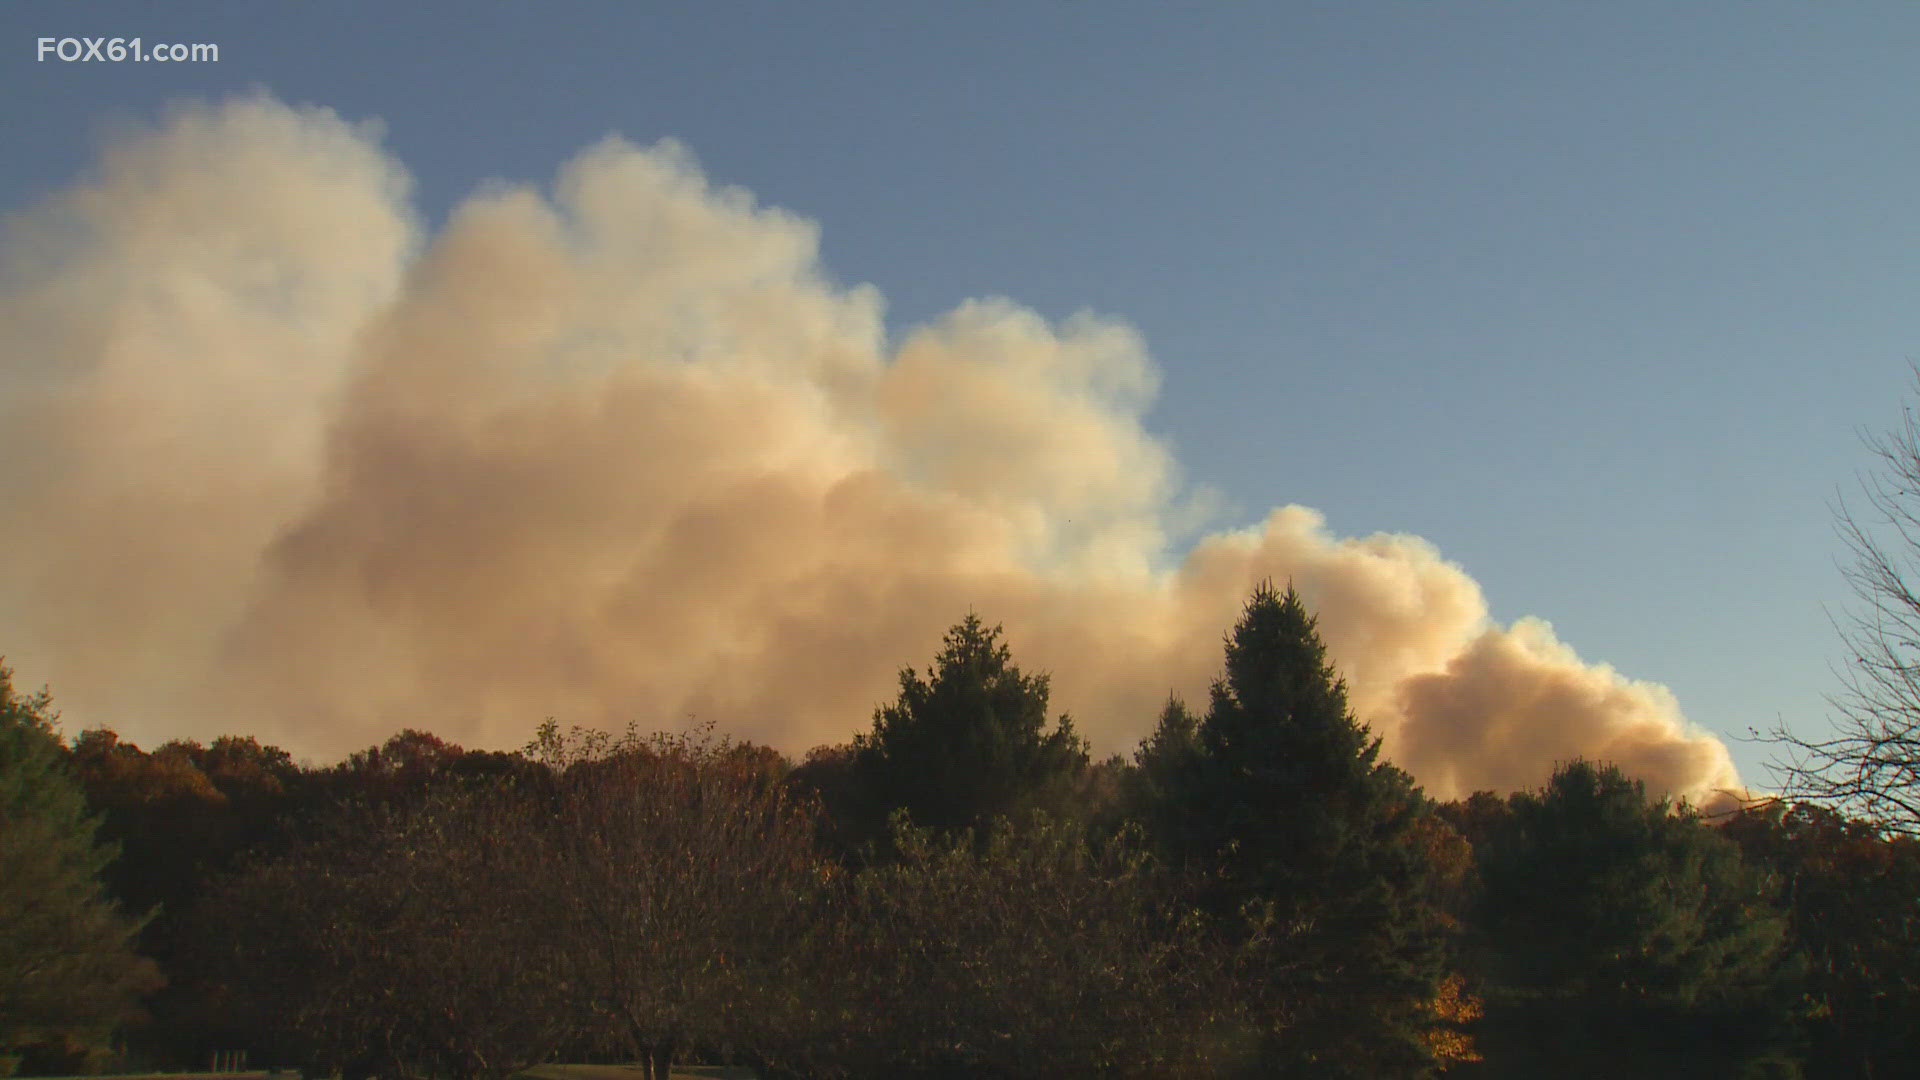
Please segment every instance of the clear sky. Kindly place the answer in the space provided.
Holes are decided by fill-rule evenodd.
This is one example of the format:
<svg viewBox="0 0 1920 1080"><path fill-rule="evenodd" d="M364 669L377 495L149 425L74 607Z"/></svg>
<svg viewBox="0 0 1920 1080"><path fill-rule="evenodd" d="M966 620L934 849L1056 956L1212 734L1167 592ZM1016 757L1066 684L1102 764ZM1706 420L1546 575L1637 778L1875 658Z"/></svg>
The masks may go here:
<svg viewBox="0 0 1920 1080"><path fill-rule="evenodd" d="M251 91L385 122L385 146L414 173L421 210L439 220L484 177L546 184L559 164L607 133L684 142L714 180L821 223L824 260L837 281L877 285L893 329L917 325L969 297L1006 296L1057 319L1086 308L1137 327L1165 378L1147 427L1170 441L1188 479L1223 491L1232 525L1292 502L1320 509L1338 535L1406 531L1426 538L1480 582L1498 620L1540 615L1585 657L1670 686L1693 721L1729 736L1775 721L1820 725L1837 647L1826 613L1846 599L1828 507L1868 462L1858 432L1895 423L1920 341L1920 198L1920 9L1910 4L1018 3L405 4L5 3L0 20L0 206L18 209L72 179L116 120L153 121L171 99ZM219 62L175 65L37 62L37 38L100 35L218 44ZM1764 750L1735 744L1735 760L1757 781Z"/></svg>

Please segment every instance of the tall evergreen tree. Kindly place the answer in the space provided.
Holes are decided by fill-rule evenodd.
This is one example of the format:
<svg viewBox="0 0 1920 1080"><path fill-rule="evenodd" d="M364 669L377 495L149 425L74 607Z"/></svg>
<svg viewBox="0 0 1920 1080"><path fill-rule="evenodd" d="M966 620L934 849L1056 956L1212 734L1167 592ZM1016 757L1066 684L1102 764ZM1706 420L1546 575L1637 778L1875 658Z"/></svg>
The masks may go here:
<svg viewBox="0 0 1920 1080"><path fill-rule="evenodd" d="M900 673L900 697L876 711L871 731L856 737L851 773L868 827L879 828L895 810L904 808L915 825L941 832L980 828L1036 802L1088 765L1087 747L1064 714L1048 729L1049 678L1044 674L1026 675L1015 665L998 626L989 627L971 613L945 635L943 648L924 677L909 667Z"/></svg>
<svg viewBox="0 0 1920 1080"><path fill-rule="evenodd" d="M1271 1018L1263 1071L1287 1075L1420 1076L1433 1066L1428 1031L1444 971L1446 923L1429 854L1430 808L1407 774L1379 760L1380 742L1353 714L1310 612L1291 585L1283 594L1267 582L1256 590L1226 642L1226 665L1188 747L1180 709L1169 708L1141 763L1156 768L1168 805L1158 826L1164 844L1202 880L1203 902L1225 921L1240 919L1261 972L1255 980Z"/></svg>
<svg viewBox="0 0 1920 1080"><path fill-rule="evenodd" d="M1793 1076L1793 972L1784 955L1786 920L1774 902L1775 885L1763 870L1744 863L1739 846L1689 812L1648 797L1643 785L1611 767L1576 760L1556 772L1543 792L1513 795L1510 815L1494 824L1479 851L1483 890L1470 956L1488 996L1481 1075L1529 1077L1552 1071L1568 1077L1662 1076Z"/></svg>
<svg viewBox="0 0 1920 1080"><path fill-rule="evenodd" d="M1164 853L1180 856L1195 845L1187 830L1198 821L1186 811L1185 796L1196 788L1195 771L1201 763L1197 719L1178 697L1169 695L1153 732L1140 744L1125 775L1125 812Z"/></svg>
<svg viewBox="0 0 1920 1080"><path fill-rule="evenodd" d="M72 1068L75 1055L102 1047L117 1025L137 1014L140 997L162 982L153 963L135 955L131 944L141 924L121 914L105 896L100 874L115 852L95 842L96 819L89 815L81 788L68 773L48 694L20 695L13 690L11 671L0 664L0 1075L9 1074L24 1061L36 1071Z"/></svg>

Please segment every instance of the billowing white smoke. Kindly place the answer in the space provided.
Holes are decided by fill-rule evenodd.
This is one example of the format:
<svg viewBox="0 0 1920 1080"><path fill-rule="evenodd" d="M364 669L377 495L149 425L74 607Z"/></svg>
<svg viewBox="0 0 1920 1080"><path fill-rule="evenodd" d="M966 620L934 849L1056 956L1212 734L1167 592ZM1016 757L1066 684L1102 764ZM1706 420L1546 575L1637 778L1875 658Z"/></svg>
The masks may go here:
<svg viewBox="0 0 1920 1080"><path fill-rule="evenodd" d="M1687 724L1669 693L1583 663L1539 622L1496 627L1473 580L1416 537L1331 537L1314 511L1288 506L1252 529L1207 537L1175 561L1169 533L1195 513L1167 447L1141 426L1158 377L1136 334L1091 316L1054 325L1004 300L973 301L890 345L875 290L840 288L820 276L813 224L709 185L680 148L605 141L567 166L551 193L492 188L466 202L439 236L422 238L403 171L377 148L377 131L253 98L178 111L156 130L122 136L91 178L8 222L0 294L0 459L7 463L0 625L23 684L50 682L74 724L108 723L143 741L245 730L309 755L333 756L415 725L471 745L517 745L542 717L587 724L680 727L690 715L792 751L847 738L891 692L896 668L931 655L944 628L971 609L1004 625L1021 664L1054 672L1056 697L1103 751L1124 750L1146 731L1169 690L1201 704L1226 632L1258 579L1293 580L1313 606L1362 715L1386 736L1388 752L1439 794L1539 784L1554 763L1581 754L1617 760L1661 790L1697 796L1738 783L1724 746Z"/></svg>

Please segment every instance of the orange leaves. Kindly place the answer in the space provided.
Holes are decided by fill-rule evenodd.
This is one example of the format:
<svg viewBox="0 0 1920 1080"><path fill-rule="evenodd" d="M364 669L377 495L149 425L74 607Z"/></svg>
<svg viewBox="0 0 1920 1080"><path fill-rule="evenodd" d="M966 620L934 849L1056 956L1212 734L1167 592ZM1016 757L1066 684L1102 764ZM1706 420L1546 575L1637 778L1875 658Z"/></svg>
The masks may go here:
<svg viewBox="0 0 1920 1080"><path fill-rule="evenodd" d="M1483 1061L1476 1047L1473 1035L1466 1029L1484 1016L1484 1006L1481 1000L1467 990L1464 978L1457 973L1448 975L1442 982L1436 995L1428 1005L1434 1024L1423 1033L1423 1041L1444 1070L1456 1064Z"/></svg>

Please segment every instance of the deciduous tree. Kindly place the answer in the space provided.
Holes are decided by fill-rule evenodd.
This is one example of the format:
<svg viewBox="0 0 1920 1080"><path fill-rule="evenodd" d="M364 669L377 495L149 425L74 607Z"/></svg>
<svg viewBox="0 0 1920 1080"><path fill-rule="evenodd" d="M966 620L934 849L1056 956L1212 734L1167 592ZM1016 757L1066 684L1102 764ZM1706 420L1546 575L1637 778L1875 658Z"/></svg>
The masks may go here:
<svg viewBox="0 0 1920 1080"><path fill-rule="evenodd" d="M591 732L565 737L548 724L531 750L554 772L554 795L537 828L542 850L541 882L554 899L544 910L548 948L563 967L575 1012L604 1045L636 1057L662 1080L679 1054L778 1044L807 1004L792 994L803 939L812 931L813 893L822 866L816 853L814 807L791 790L763 752L693 735L611 738Z"/></svg>
<svg viewBox="0 0 1920 1080"><path fill-rule="evenodd" d="M1862 480L1862 502L1849 506L1843 499L1836 509L1837 529L1852 556L1844 574L1857 603L1839 622L1846 655L1838 673L1841 689L1829 699L1834 710L1832 729L1818 732L1777 726L1769 737L1778 752L1773 765L1790 800L1822 804L1890 831L1920 837L1920 420L1909 405L1899 427L1865 440L1878 468ZM1915 386L1920 390L1920 368L1915 369Z"/></svg>
<svg viewBox="0 0 1920 1080"><path fill-rule="evenodd" d="M1885 835L1870 823L1847 819L1828 808L1772 800L1747 809L1724 826L1727 834L1741 845L1751 862L1770 868L1781 883L1792 946L1804 961L1806 1072L1812 1078L1896 1077L1920 1058L1920 867L1920 838Z"/></svg>
<svg viewBox="0 0 1920 1080"><path fill-rule="evenodd" d="M583 1025L552 941L553 908L559 904L533 831L549 807L549 796L533 785L505 782L492 785L440 785L406 800L351 803L335 809L317 838L257 860L214 892L195 917L196 969L220 1031L261 1058L361 1076L424 1077L499 1077L543 1060L578 1035Z"/></svg>
<svg viewBox="0 0 1920 1080"><path fill-rule="evenodd" d="M1132 832L1090 841L1078 825L1036 815L1022 822L998 821L980 836L963 833L941 836L896 818L895 859L836 882L806 979L828 1012L816 1019L817 1067L832 1075L1035 1076L1226 1075L1248 1065L1244 1018L1227 987L1231 961L1212 949L1198 922L1186 914Z"/></svg>

